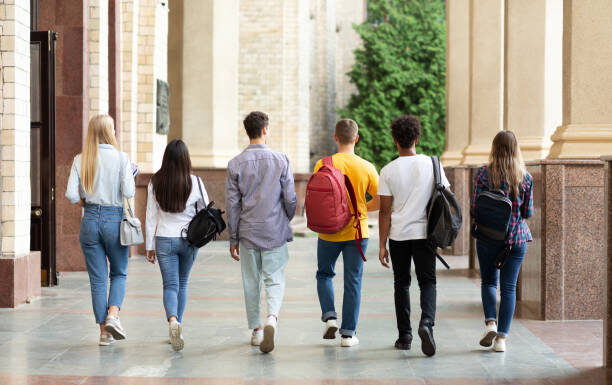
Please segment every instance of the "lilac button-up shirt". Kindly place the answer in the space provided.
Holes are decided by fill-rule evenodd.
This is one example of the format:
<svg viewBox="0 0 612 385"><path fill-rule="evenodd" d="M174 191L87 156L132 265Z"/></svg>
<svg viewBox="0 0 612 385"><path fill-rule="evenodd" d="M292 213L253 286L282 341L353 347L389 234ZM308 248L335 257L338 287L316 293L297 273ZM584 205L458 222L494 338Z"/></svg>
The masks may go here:
<svg viewBox="0 0 612 385"><path fill-rule="evenodd" d="M228 165L226 185L226 207L231 245L237 245L240 241L248 248L269 250L280 247L285 243L293 240L292 232L289 223L294 216L297 204L297 199L294 187L294 180L287 156L269 149L266 145L249 145L243 152L231 160Z"/></svg>

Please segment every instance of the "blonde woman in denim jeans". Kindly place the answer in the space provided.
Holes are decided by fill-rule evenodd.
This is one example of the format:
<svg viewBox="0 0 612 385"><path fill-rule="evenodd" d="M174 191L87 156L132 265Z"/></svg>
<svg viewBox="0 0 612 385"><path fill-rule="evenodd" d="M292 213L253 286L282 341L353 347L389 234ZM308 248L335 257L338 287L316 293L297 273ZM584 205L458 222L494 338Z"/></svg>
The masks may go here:
<svg viewBox="0 0 612 385"><path fill-rule="evenodd" d="M472 205L472 214L476 206L476 199L482 191L501 189L512 202L512 217L510 223L510 240L512 247L505 263L499 271L499 279L501 295L500 310L497 316L497 298L498 270L495 266L496 257L502 250L503 246L494 246L480 240L476 243L481 275L481 292L485 321L485 329L480 342L480 346L489 347L493 344L493 349L497 352L504 352L506 348L506 340L515 309L516 297L516 285L519 273L527 248L527 243L532 241L530 230L524 219L531 217L533 212L533 181L531 176L525 169L517 139L512 131L501 131L494 137L488 165L480 168L475 178Z"/></svg>
<svg viewBox="0 0 612 385"><path fill-rule="evenodd" d="M125 294L129 247L121 246L119 233L121 221L123 217L123 198L133 198L135 191L135 186L132 166L128 156L117 149L113 119L107 115L99 115L92 118L88 127L85 145L82 154L77 155L74 159L65 195L69 201L84 207L84 215L82 219L79 238L89 274L93 308L96 322L100 327L100 345L105 346L114 343L115 339L126 339L126 333L121 324L118 316ZM107 287L110 268L110 289L107 297Z"/></svg>
<svg viewBox="0 0 612 385"><path fill-rule="evenodd" d="M208 196L200 178L191 174L191 165L188 149L182 140L172 140L166 147L160 170L152 178L148 188L146 219L146 257L152 264L158 259L163 282L163 302L169 327L170 343L175 351L183 350L184 340L182 332L182 320L186 305L190 272L196 258L198 249L190 245L183 237L183 230L187 228L196 213L208 205Z"/></svg>

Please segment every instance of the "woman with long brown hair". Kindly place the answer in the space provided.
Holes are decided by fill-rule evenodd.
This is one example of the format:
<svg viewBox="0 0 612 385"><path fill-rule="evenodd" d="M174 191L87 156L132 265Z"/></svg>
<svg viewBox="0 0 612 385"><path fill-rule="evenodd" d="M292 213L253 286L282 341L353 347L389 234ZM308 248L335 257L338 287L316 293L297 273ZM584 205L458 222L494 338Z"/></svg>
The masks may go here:
<svg viewBox="0 0 612 385"><path fill-rule="evenodd" d="M90 120L83 152L74 158L65 196L73 203L84 206L84 215L82 219L79 238L89 274L93 308L96 322L100 325L100 337L99 344L104 346L112 344L115 339L124 339L126 334L120 323L118 315L124 298L125 292L129 250L127 246L122 246L120 240L120 224L123 218L123 199L134 197L135 187L132 165L127 154L119 151L117 146L113 119L107 115L97 115ZM107 297L107 286L110 268L110 289Z"/></svg>
<svg viewBox="0 0 612 385"><path fill-rule="evenodd" d="M205 208L208 203L208 196L200 178L191 174L191 162L187 147L182 140L172 140L165 149L160 170L154 174L148 186L148 194L146 216L146 256L149 262L154 263L158 259L163 282L163 301L169 328L170 343L175 351L183 349L184 345L181 322L186 305L189 275L199 249L191 246L183 237L183 233L199 209Z"/></svg>
<svg viewBox="0 0 612 385"><path fill-rule="evenodd" d="M501 131L494 138L488 164L480 168L475 176L472 212L476 209L476 198L484 191L502 190L512 203L512 210L508 237L511 248L505 262L499 271L501 298L498 316L497 311L497 296L498 270L495 265L496 259L504 247L490 244L478 239L476 243L481 275L481 292L485 321L485 330L480 342L481 346L490 347L493 343L495 352L503 352L506 348L506 341L515 308L516 298L516 284L521 265L527 249L527 243L532 241L530 230L524 219L531 217L533 212L533 181L531 176L526 170L515 133L509 131Z"/></svg>

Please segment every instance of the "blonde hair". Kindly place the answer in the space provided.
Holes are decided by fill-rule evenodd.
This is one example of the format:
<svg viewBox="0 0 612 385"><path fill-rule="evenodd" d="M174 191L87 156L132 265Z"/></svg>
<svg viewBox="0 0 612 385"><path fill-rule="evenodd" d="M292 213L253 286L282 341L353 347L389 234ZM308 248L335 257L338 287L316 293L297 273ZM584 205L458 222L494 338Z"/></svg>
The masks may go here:
<svg viewBox="0 0 612 385"><path fill-rule="evenodd" d="M493 140L491 152L489 158L488 175L489 183L492 189L500 189L504 181L508 184L510 192L514 194L514 197L518 197L520 186L523 182L527 172L522 157L516 136L512 131L500 131Z"/></svg>
<svg viewBox="0 0 612 385"><path fill-rule="evenodd" d="M114 123L113 118L108 115L102 114L93 117L88 124L86 139L81 158L81 183L85 191L89 194L93 193L94 182L97 170L98 156L98 150L99 144L109 144L118 149L114 133Z"/></svg>

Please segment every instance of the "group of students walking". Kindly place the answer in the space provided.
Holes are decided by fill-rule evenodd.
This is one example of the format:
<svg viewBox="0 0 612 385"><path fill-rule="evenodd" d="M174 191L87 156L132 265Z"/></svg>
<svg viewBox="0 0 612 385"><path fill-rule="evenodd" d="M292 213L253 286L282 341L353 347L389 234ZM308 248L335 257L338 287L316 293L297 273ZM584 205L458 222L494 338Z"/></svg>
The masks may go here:
<svg viewBox="0 0 612 385"><path fill-rule="evenodd" d="M345 118L336 123L334 138L338 147L337 153L318 161L314 173L332 170L345 175L351 208L351 220L337 232L322 231L318 236L316 281L324 339L334 339L339 334L343 348L359 344L356 334L360 309L362 276L369 237L367 212L379 210L380 264L393 270L398 337L395 348L409 350L413 339L409 293L412 260L420 290L421 318L418 329L423 353L430 357L437 351L433 332L436 308L436 253L427 243L427 209L434 186L434 173L430 157L415 152L421 133L420 121L415 116L402 116L391 123L390 132L400 156L382 168L379 176L374 165L356 155L355 146L359 139L357 123ZM290 223L295 214L297 202L293 176L287 156L265 145L271 133L267 114L255 111L242 121L251 144L227 164L226 209L230 242L229 253L241 266L248 326L252 331L250 343L266 354L274 349L278 319L285 289L285 268L289 260L288 244L293 238ZM135 191L134 177L138 171L126 154L118 150L112 117L100 114L90 121L83 152L74 158L66 193L68 200L84 207L79 238L89 274L94 315L100 330L99 345L108 345L127 337L118 316L124 298L129 250L120 241L120 224L124 216L124 201L134 197ZM199 251L185 238L185 231L196 214L210 203L203 180L193 174L187 145L180 140L172 140L165 149L161 167L150 179L146 208L146 259L153 264L158 261L163 281L163 302L169 327L169 342L176 351L183 349L185 342L182 330L183 315L187 304L189 275ZM472 211L482 191L500 190L511 200L512 212L507 261L500 269L501 303L497 312L498 269L495 260L504 247L478 239L477 246L482 282L481 292L486 326L479 344L503 352L514 311L517 276L531 235L524 220L532 214L532 179L525 169L516 138L511 131L501 131L494 139L489 163L478 170L475 180ZM333 282L336 263L341 253L343 258L344 287L340 325L335 307ZM267 309L262 323L261 295L262 283L265 291ZM442 169L441 181L445 188L450 185ZM322 199L317 205L327 205Z"/></svg>

